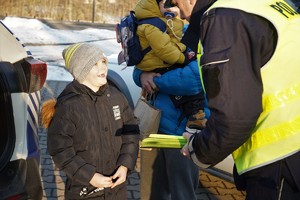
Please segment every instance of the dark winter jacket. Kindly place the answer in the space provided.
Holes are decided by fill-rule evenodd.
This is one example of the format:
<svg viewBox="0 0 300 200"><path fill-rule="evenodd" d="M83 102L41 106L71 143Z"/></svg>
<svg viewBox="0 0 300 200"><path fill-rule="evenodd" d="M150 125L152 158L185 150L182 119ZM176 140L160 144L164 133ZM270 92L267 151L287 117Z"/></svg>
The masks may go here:
<svg viewBox="0 0 300 200"><path fill-rule="evenodd" d="M138 154L139 130L132 111L125 98L116 88L106 85L101 87L97 94L87 87L73 80L58 97L53 118L48 130L48 150L55 164L64 171L67 176L66 191L65 195L67 199L80 199L79 194L83 187L87 186L89 190L94 189L89 183L93 176L96 172L108 176L112 176L120 165L127 167L129 171L134 169ZM102 191L96 193L92 196L97 196L105 194L105 199L126 199L126 185L125 183L113 189L106 188ZM123 196L117 196L120 189Z"/></svg>

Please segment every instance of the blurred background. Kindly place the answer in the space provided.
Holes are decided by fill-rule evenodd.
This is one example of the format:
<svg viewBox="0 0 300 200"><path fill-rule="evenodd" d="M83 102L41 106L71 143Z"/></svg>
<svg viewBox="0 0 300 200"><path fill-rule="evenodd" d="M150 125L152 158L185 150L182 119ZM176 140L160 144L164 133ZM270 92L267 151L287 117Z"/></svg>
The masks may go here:
<svg viewBox="0 0 300 200"><path fill-rule="evenodd" d="M41 19L54 20L85 22L99 23L108 24L114 24L118 22L123 16L127 15L130 10L134 9L135 4L139 0L0 0L1 9L0 10L0 18L3 18L7 16L16 16L20 17Z"/></svg>

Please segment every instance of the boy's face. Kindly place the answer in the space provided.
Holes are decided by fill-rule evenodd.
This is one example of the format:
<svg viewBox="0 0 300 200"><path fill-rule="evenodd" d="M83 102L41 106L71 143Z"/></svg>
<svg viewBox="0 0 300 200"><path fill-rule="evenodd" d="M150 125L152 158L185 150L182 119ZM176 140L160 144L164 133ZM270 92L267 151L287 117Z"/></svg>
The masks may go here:
<svg viewBox="0 0 300 200"><path fill-rule="evenodd" d="M82 83L94 91L97 92L101 86L105 85L107 82L107 74L108 70L107 65L107 61L103 58L104 59L99 60L93 67L88 74L85 79Z"/></svg>

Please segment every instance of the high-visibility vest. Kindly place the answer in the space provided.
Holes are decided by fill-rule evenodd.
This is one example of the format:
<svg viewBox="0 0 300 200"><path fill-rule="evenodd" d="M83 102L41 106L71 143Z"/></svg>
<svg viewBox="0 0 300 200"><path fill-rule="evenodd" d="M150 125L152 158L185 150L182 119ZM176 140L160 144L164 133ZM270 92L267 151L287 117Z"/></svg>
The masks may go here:
<svg viewBox="0 0 300 200"><path fill-rule="evenodd" d="M285 1L281 0L217 0L208 10L215 8L230 8L237 9L263 17L272 23L276 29L278 34L278 41L273 57L261 68L261 73L263 85L263 111L260 115L255 127L250 138L232 154L239 174L246 172L251 170L274 162L296 153L300 150L300 57L299 53L300 43L300 15L290 6Z"/></svg>

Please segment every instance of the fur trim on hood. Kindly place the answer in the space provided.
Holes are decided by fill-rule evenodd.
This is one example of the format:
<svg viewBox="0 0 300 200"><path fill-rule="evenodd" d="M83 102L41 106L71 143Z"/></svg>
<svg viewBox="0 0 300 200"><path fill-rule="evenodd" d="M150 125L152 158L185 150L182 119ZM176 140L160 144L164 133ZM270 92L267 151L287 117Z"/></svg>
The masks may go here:
<svg viewBox="0 0 300 200"><path fill-rule="evenodd" d="M52 120L53 116L55 112L55 110L56 100L54 99L50 99L46 101L45 101L42 106L41 112L42 124L44 128L48 128Z"/></svg>

